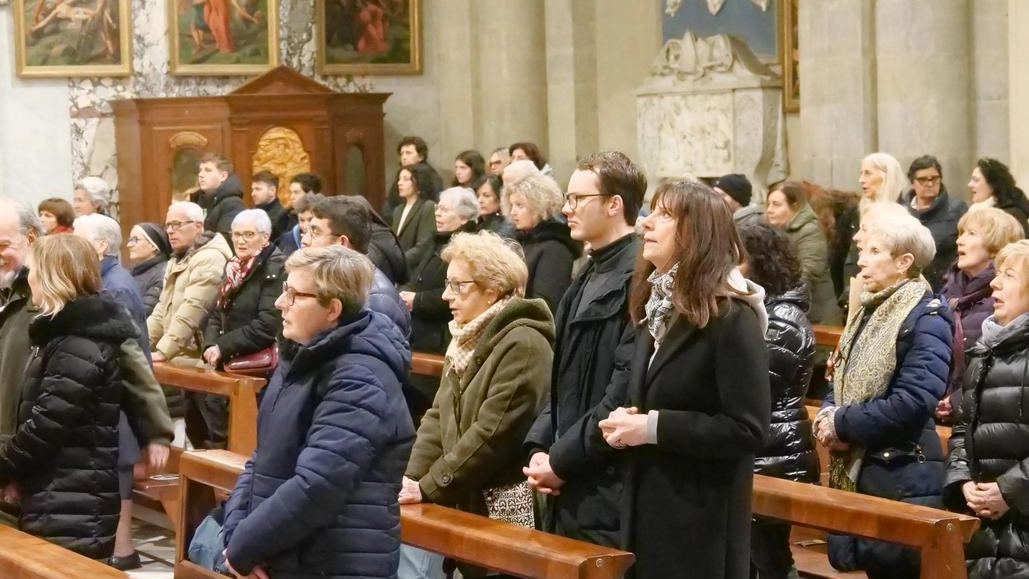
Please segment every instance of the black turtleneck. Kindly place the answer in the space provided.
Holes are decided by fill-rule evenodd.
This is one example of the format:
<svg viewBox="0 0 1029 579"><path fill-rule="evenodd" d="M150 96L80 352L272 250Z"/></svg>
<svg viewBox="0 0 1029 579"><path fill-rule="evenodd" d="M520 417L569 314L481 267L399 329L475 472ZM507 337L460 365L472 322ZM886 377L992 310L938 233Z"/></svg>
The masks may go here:
<svg viewBox="0 0 1029 579"><path fill-rule="evenodd" d="M618 257L622 255L623 251L628 250L635 254L635 247L628 246L638 244L638 234L632 232L603 247L590 251L590 262L584 275L588 276L585 280L575 309L577 317L581 312L579 310L586 307L604 291L609 287L610 279L621 275L616 266L620 261Z"/></svg>

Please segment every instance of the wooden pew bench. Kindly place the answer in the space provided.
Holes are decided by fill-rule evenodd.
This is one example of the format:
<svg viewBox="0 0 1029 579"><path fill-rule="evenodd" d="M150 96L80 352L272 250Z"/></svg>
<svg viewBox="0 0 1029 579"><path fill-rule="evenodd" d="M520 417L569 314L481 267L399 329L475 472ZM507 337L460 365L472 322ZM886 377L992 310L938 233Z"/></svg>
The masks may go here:
<svg viewBox="0 0 1029 579"><path fill-rule="evenodd" d="M128 575L105 564L85 557L42 539L22 532L10 527L0 525L0 578L7 579L127 579Z"/></svg>
<svg viewBox="0 0 1029 579"><path fill-rule="evenodd" d="M405 505L401 509L401 536L404 543L440 553L456 559L521 577L547 579L602 579L622 577L634 560L633 554L488 519L484 517L432 504ZM226 451L210 450L184 453L180 465L180 482L183 499L180 526L183 530L177 542L175 561L175 578L180 579L214 579L221 576L186 560L186 551L196 523L214 506L214 494L211 489L231 490L246 461L246 457Z"/></svg>
<svg viewBox="0 0 1029 579"><path fill-rule="evenodd" d="M246 455L250 454L256 444L257 395L266 383L264 379L220 372L208 369L186 368L166 363L156 363L153 368L155 377L162 386L181 388L186 391L225 396L229 401L228 449ZM135 481L133 489L135 502L153 510L163 510L174 527L174 522L178 520L179 502L178 460L184 449L172 447L165 473L154 475L146 479ZM163 521L146 519L152 524L169 524Z"/></svg>

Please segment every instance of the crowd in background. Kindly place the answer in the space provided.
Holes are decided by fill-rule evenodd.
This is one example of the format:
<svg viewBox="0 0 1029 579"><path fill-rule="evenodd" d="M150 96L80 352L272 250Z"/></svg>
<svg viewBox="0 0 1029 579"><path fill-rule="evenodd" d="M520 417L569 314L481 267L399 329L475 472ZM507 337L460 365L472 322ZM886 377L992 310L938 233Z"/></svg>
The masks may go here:
<svg viewBox="0 0 1029 579"><path fill-rule="evenodd" d="M1002 162L983 158L970 170L970 205L943 187L943 167L929 154L915 159L906 172L891 154L871 153L859 166L860 193L829 190L799 179L772 184L762 206L745 175L662 180L645 203L649 183L640 167L616 151L584 156L563 187L535 144L522 141L484 155L471 149L456 155L450 187L428 160L428 147L419 137L405 137L397 148L399 168L382 208L358 195L331 195L311 172L294 175L286 186L267 170L252 175L249 208L231 163L213 153L201 158L196 195L168 207L164 223L134 223L124 244L131 266L121 268L122 227L107 214L111 190L92 176L78 183L71 201L48 198L34 212L6 199L0 215L0 498L25 530L123 569L139 565L130 532L132 464L142 461L161 469L169 445L225 448L229 408L223 397L159 389L150 362L263 373L270 379L259 408L257 449L216 521L223 529L211 566L239 575L441 577L453 561L400 544L398 504L427 501L636 553L635 577L674 577L686 568L702 577L795 577L787 523L752 519L750 496L754 472L814 484L824 469L833 488L979 515L984 524L966 550L971 578L1029 574L1029 551L1021 541L1029 514L1029 420L1021 415L1029 357L1029 203ZM918 553L883 541L829 535L829 561L840 570L864 569L870 578L918 577ZM441 381L410 375L412 351L445 355ZM839 344L827 360L816 350L812 324L844 325ZM805 406L822 363L828 377L821 411L810 421ZM954 424L949 450L941 448L936 423ZM82 518L74 493L89 496L95 516ZM828 448L830 464L819 465L815 444ZM457 564L464 577L480 576L485 570Z"/></svg>

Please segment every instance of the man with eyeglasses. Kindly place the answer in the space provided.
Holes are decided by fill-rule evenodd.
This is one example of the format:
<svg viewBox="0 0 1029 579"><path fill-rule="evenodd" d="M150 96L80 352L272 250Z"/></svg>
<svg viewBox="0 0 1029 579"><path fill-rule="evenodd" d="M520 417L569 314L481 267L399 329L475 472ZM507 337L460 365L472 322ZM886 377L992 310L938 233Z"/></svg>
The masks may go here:
<svg viewBox="0 0 1029 579"><path fill-rule="evenodd" d="M627 386L636 333L629 316L629 289L640 241L633 228L648 185L643 171L621 152L604 152L583 158L569 181L563 213L567 218L572 238L590 246L590 259L561 299L555 317L556 337L550 400L532 428L524 445L530 463L524 470L530 484L551 497L544 519L546 530L570 537L610 546L618 545L622 476L599 437L598 422L619 404Z"/></svg>
<svg viewBox="0 0 1029 579"><path fill-rule="evenodd" d="M931 232L936 245L936 254L930 265L923 273L935 292L941 290L950 267L955 263L957 256L956 242L958 221L968 210L968 206L963 200L949 195L942 181L942 168L935 156L925 155L914 160L908 171L908 177L912 184L910 188L901 193L898 201Z"/></svg>

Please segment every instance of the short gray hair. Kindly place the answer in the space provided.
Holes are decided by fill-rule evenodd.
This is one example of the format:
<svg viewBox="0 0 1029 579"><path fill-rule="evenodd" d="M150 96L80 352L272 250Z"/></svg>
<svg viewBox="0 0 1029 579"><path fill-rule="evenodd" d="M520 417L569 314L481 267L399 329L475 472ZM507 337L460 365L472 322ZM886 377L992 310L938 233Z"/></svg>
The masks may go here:
<svg viewBox="0 0 1029 579"><path fill-rule="evenodd" d="M270 218L264 210L260 209L248 209L242 211L236 215L232 222L231 226L234 227L239 223L248 222L252 224L258 232L270 235L272 231L272 224Z"/></svg>
<svg viewBox="0 0 1029 579"><path fill-rule="evenodd" d="M39 219L35 209L21 201L9 198L0 197L0 206L8 206L13 209L18 214L20 233L27 236L30 231L35 233L38 237L44 235L45 231Z"/></svg>
<svg viewBox="0 0 1029 579"><path fill-rule="evenodd" d="M104 179L97 177L89 176L82 179L76 184L76 188L82 190L89 195L92 203L98 212L106 213L110 202L111 194L111 190L109 185Z"/></svg>
<svg viewBox="0 0 1029 579"><path fill-rule="evenodd" d="M91 241L106 241L108 245L104 256L118 257L120 252L121 238L121 231L118 222L112 218L98 213L76 217L73 225L76 233Z"/></svg>
<svg viewBox="0 0 1029 579"><path fill-rule="evenodd" d="M191 221L198 222L204 222L204 216L203 209L198 204L187 201L179 201L171 204L168 209L168 213L174 210L182 210Z"/></svg>
<svg viewBox="0 0 1029 579"><path fill-rule="evenodd" d="M441 202L445 195L450 195L454 196L455 202L453 209L462 219L470 219L478 215L478 206L477 197L474 191L468 187L455 186L444 190L438 195Z"/></svg>
<svg viewBox="0 0 1029 579"><path fill-rule="evenodd" d="M354 250L337 244L331 246L315 248L303 248L295 252L286 260L285 267L287 273L299 270L310 270L316 286L316 298L321 305L326 306L333 299L339 299L343 306L343 317L351 317L357 314L366 304L372 282L374 269L372 263L368 258Z"/></svg>
<svg viewBox="0 0 1029 579"><path fill-rule="evenodd" d="M892 256L897 256L909 253L914 257L913 263L907 274L910 279L919 276L932 261L936 252L935 242L930 231L916 218L910 215L884 215L871 223L868 229L868 236L878 236Z"/></svg>

